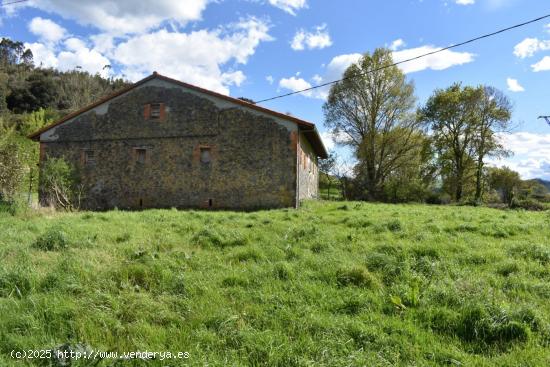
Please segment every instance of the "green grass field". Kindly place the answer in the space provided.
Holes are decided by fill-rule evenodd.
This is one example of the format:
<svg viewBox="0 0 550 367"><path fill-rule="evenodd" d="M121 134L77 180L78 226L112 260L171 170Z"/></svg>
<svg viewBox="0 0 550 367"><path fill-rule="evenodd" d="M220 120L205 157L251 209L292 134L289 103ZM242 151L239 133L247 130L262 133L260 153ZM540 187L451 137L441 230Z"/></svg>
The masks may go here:
<svg viewBox="0 0 550 367"><path fill-rule="evenodd" d="M550 366L550 216L546 213L494 210L485 208L312 202L302 208L248 213L162 210L131 212L32 214L16 217L0 213L0 366L51 365L45 360L15 360L10 357L11 350L50 349L65 344L102 351L155 351L190 352L187 360L159 361L75 361L71 366L239 366L243 365L300 366Z"/></svg>

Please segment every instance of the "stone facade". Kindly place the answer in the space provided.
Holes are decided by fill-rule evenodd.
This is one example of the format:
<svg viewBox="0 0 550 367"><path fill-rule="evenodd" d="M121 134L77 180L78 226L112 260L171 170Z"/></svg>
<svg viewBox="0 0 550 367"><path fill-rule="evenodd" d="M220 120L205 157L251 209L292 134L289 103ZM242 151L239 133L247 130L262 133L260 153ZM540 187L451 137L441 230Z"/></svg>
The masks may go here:
<svg viewBox="0 0 550 367"><path fill-rule="evenodd" d="M175 83L163 77L149 77L146 81L115 97L39 133L42 160L51 157L62 157L78 167L85 186L83 207L90 210L160 208L217 208L246 210L297 206L300 199L317 197L317 156L306 138L300 132L300 124L255 107L251 108L235 100ZM149 116L151 104L162 104L162 115L154 119Z"/></svg>
<svg viewBox="0 0 550 367"><path fill-rule="evenodd" d="M318 168L318 164L317 157L311 145L303 133L300 133L299 137L298 154L299 159L298 172L298 194L299 200L311 199L315 199L319 197Z"/></svg>

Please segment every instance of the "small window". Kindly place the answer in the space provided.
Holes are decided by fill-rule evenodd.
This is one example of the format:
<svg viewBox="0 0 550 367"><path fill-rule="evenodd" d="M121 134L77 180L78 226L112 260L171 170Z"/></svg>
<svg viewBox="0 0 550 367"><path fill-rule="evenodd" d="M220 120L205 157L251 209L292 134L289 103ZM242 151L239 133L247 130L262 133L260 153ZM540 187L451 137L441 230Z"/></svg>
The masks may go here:
<svg viewBox="0 0 550 367"><path fill-rule="evenodd" d="M162 105L161 103L153 103L151 104L150 117L152 119L160 119L161 115L161 111Z"/></svg>
<svg viewBox="0 0 550 367"><path fill-rule="evenodd" d="M200 157L201 163L206 164L210 163L211 161L211 151L210 147L201 147L200 150Z"/></svg>
<svg viewBox="0 0 550 367"><path fill-rule="evenodd" d="M141 148L137 148L136 150L135 148L135 159L137 163L144 164L146 161L146 156L147 152L146 149Z"/></svg>
<svg viewBox="0 0 550 367"><path fill-rule="evenodd" d="M84 153L84 164L87 165L91 165L95 164L96 160L95 159L95 152L92 150L85 150Z"/></svg>

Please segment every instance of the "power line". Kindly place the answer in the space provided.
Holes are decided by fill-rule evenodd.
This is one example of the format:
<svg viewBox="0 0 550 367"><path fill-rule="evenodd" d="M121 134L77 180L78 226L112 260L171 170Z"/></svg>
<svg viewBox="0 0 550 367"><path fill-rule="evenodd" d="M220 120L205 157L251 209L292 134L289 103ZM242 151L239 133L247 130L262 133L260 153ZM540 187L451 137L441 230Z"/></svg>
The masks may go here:
<svg viewBox="0 0 550 367"><path fill-rule="evenodd" d="M8 2L4 2L0 3L0 6L3 6L15 4L25 2L30 0L16 0L14 1Z"/></svg>
<svg viewBox="0 0 550 367"><path fill-rule="evenodd" d="M414 61L435 54L462 46L512 30L518 28L537 22L550 17L550 14L548 14L529 21L525 22L490 33L486 34L443 48L423 54L418 56L370 70L353 76L324 83L300 90L288 93L254 102L257 104L294 95L334 84L345 80L372 73L388 68L412 61Z"/></svg>

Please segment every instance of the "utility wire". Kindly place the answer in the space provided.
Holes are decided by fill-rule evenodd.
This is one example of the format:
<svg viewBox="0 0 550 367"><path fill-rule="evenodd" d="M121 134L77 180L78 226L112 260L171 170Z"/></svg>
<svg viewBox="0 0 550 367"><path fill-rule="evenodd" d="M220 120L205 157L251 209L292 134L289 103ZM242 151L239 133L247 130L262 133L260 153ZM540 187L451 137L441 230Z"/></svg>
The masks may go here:
<svg viewBox="0 0 550 367"><path fill-rule="evenodd" d="M3 6L15 4L25 2L30 0L16 0L14 1L8 2L4 2L0 3L0 6Z"/></svg>
<svg viewBox="0 0 550 367"><path fill-rule="evenodd" d="M330 85L346 80L376 72L388 68L436 54L448 50L452 49L484 39L518 28L537 22L550 17L550 13L538 18L509 27L487 34L477 37L443 48L430 52L411 58L391 64L387 65L360 73L360 74L324 83L300 90L291 92L273 97L254 102L257 104L294 95L309 91Z"/></svg>

